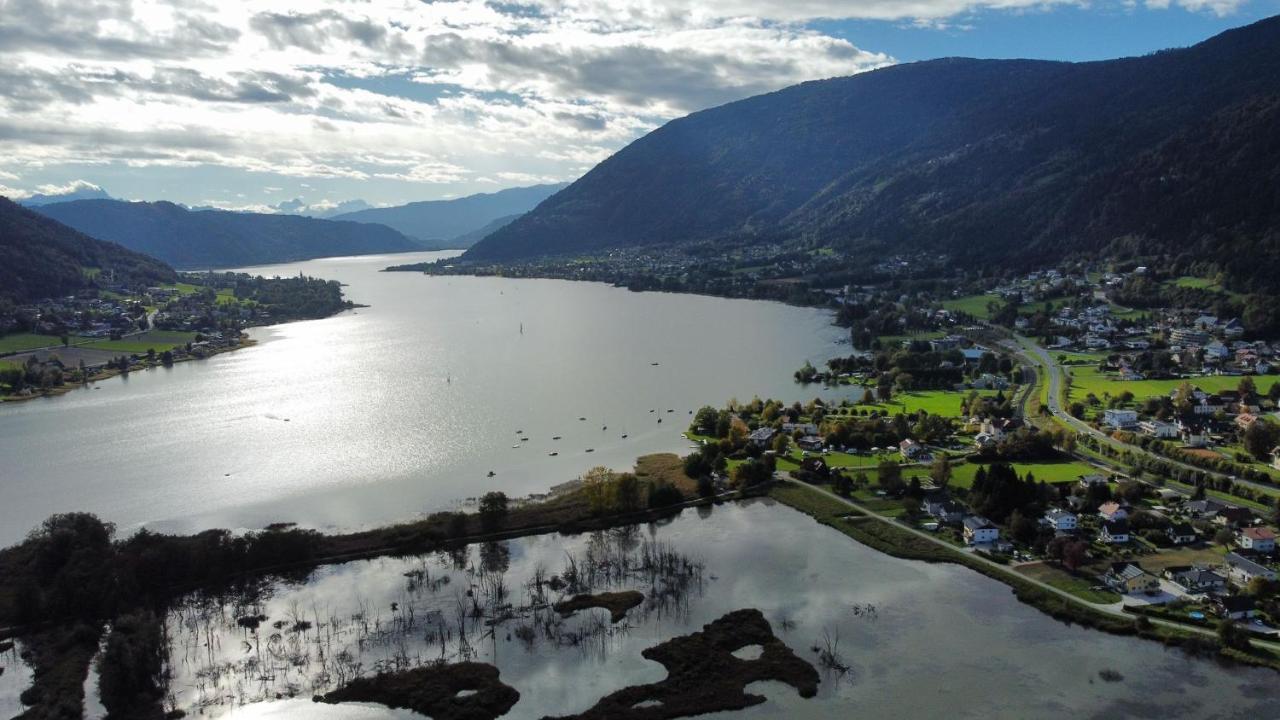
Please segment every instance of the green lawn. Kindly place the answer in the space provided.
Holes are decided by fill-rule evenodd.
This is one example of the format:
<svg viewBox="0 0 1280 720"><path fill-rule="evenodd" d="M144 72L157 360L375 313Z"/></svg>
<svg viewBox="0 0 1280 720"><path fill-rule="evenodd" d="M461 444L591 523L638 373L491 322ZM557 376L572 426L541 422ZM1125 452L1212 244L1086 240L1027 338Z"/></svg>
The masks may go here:
<svg viewBox="0 0 1280 720"><path fill-rule="evenodd" d="M878 410L892 414L907 414L922 410L932 415L947 417L961 417L961 403L972 391L939 391L921 391L895 394L887 403L878 403L870 405L858 405L859 409ZM998 392L993 390L978 390L978 395L985 397L994 397ZM1015 385L1003 391L1006 397L1011 397L1018 391Z"/></svg>
<svg viewBox="0 0 1280 720"><path fill-rule="evenodd" d="M992 313L988 308L988 303L995 303L997 307L1003 302L998 295L990 294L979 294L950 299L940 303L944 309L957 312L964 312L981 319L990 319Z"/></svg>
<svg viewBox="0 0 1280 720"><path fill-rule="evenodd" d="M14 353L52 345L61 345L61 339L56 336L26 333L16 333L10 335L0 336L0 353Z"/></svg>
<svg viewBox="0 0 1280 720"><path fill-rule="evenodd" d="M1074 352L1058 352L1050 351L1051 356L1055 362L1061 365L1096 365L1108 356L1106 353Z"/></svg>
<svg viewBox="0 0 1280 720"><path fill-rule="evenodd" d="M166 331L150 331L135 336L131 336L120 340L106 340L94 342L81 346L88 349L135 354L142 354L153 348L157 353L194 340L196 333L192 332Z"/></svg>
<svg viewBox="0 0 1280 720"><path fill-rule="evenodd" d="M1074 482L1082 475L1098 474L1102 471L1086 463L1075 461L1064 461L1060 462L1024 463L1014 463L1013 466L1020 476L1031 472L1037 480L1052 483ZM951 486L965 488L971 487L980 464L966 463L954 465Z"/></svg>
<svg viewBox="0 0 1280 720"><path fill-rule="evenodd" d="M1083 577L1073 575L1065 570L1046 564L1033 564L1017 568L1017 572L1033 578L1056 588L1067 592L1087 602L1106 604L1120 600L1121 596L1114 592L1103 590L1091 590L1098 583Z"/></svg>
<svg viewBox="0 0 1280 720"><path fill-rule="evenodd" d="M942 330L934 330L930 331L923 331L910 334L880 336L879 339L882 347L888 347L892 345L897 345L905 341L916 340L926 340L939 339L945 337L948 333Z"/></svg>
<svg viewBox="0 0 1280 720"><path fill-rule="evenodd" d="M1127 390L1133 392L1136 399L1168 395L1179 387L1184 379L1125 381L1115 376L1102 373L1095 367L1076 366L1069 369L1072 376L1069 398L1082 399L1091 393L1102 399L1107 395L1116 396ZM1185 380L1207 392L1215 392L1226 389L1235 389L1240 382L1241 376L1203 376ZM1260 376L1253 378L1258 392L1265 393L1279 380L1280 376Z"/></svg>

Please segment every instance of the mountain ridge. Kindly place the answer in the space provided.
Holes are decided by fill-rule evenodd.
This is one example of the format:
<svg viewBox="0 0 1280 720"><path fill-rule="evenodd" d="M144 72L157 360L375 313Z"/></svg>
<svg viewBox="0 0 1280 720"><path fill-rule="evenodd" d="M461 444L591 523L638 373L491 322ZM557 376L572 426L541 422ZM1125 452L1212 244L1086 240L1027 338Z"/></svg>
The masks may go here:
<svg viewBox="0 0 1280 720"><path fill-rule="evenodd" d="M0 196L0 299L17 303L70 294L95 285L96 278L109 273L113 282L153 284L175 282L176 275L172 268L157 260L114 243L96 239Z"/></svg>
<svg viewBox="0 0 1280 720"><path fill-rule="evenodd" d="M421 246L402 234L386 226L279 214L242 213L213 210L190 210L170 202L129 202L114 200L82 200L41 206L35 210L91 236L112 241L184 269L230 267L287 262L330 256L404 252L422 250Z"/></svg>
<svg viewBox="0 0 1280 720"><path fill-rule="evenodd" d="M1199 126L1248 121L1248 111L1262 112L1280 92L1280 19L1274 18L1226 32L1191 47L1131 58L1083 63L952 58L893 66L849 77L809 82L677 118L619 151L534 210L483 239L462 256L462 262L495 263L623 248L701 243L724 246L766 241L839 248L853 254L903 248L941 253L971 267L996 254L1012 266L1035 263L1070 252L1097 252L1130 235L1143 237L1143 251L1168 253L1198 242L1205 233L1246 238L1261 253L1263 263L1229 268L1244 284L1265 283L1280 269L1280 244L1271 228L1280 225L1280 200L1264 196L1239 227L1213 205L1178 187L1178 179L1198 171L1182 167L1170 145L1176 138L1200 164L1213 164L1194 131ZM1280 151L1255 130L1247 141L1265 162L1249 163L1249 177L1219 177L1214 197L1268 185ZM1218 126L1217 153L1239 162L1242 138ZM1136 214L1110 202L1112 196L1132 196L1136 188L1147 188ZM1194 231L1173 224L1199 213Z"/></svg>
<svg viewBox="0 0 1280 720"><path fill-rule="evenodd" d="M467 247L472 234L501 218L522 214L531 210L544 200L565 187L566 182L504 189L493 193L480 193L458 198L443 200L420 201L387 208L376 208L335 215L328 219L360 222L373 222L387 225L433 249ZM468 242L460 246L458 242Z"/></svg>

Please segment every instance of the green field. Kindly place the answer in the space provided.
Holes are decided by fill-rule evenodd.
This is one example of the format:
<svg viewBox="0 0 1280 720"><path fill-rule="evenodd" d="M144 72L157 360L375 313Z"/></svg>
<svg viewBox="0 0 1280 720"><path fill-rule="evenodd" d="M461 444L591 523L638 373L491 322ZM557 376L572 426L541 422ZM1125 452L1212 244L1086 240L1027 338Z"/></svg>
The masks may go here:
<svg viewBox="0 0 1280 720"><path fill-rule="evenodd" d="M1236 388L1241 380L1239 376L1207 376L1190 378L1186 380L1176 379L1125 381L1098 371L1096 367L1077 366L1070 369L1072 377L1069 398L1082 399L1091 393L1101 399L1108 395L1116 396L1127 390L1132 392L1137 399L1169 395L1184 382L1189 382L1207 392ZM1253 378L1258 392L1265 393L1279 380L1280 376L1261 376Z"/></svg>
<svg viewBox="0 0 1280 720"><path fill-rule="evenodd" d="M923 410L929 414L945 417L961 417L961 403L972 391L922 391L896 394L886 403L877 403L869 405L858 404L858 409L878 410L892 414L908 414ZM978 395L985 397L991 397L996 395L998 391L990 390L979 390ZM1017 390L1016 385L1002 391L1007 398L1013 396Z"/></svg>
<svg viewBox="0 0 1280 720"><path fill-rule="evenodd" d="M1031 472L1037 480L1051 483L1075 482L1081 475L1098 474L1102 471L1086 463L1075 461L1058 462L1026 463L1014 463L1013 467L1021 477ZM970 488L980 464L963 463L953 466L952 487Z"/></svg>
<svg viewBox="0 0 1280 720"><path fill-rule="evenodd" d="M990 319L992 314L987 303L995 303L998 307L1002 302L999 296L992 294L979 294L950 299L942 302L942 307L950 311L967 313L979 319Z"/></svg>
<svg viewBox="0 0 1280 720"><path fill-rule="evenodd" d="M7 354L49 346L61 345L61 339L56 336L26 333L17 333L0 337L0 353Z"/></svg>
<svg viewBox="0 0 1280 720"><path fill-rule="evenodd" d="M910 334L880 336L879 339L882 347L889 347L892 345L898 345L905 341L924 340L930 340L944 338L948 333L942 330L932 330L930 331L922 331Z"/></svg>
<svg viewBox="0 0 1280 720"><path fill-rule="evenodd" d="M157 353L194 340L196 333L192 332L164 331L150 331L135 336L131 336L120 340L107 340L92 342L81 347L87 349L134 354L142 354L153 348Z"/></svg>

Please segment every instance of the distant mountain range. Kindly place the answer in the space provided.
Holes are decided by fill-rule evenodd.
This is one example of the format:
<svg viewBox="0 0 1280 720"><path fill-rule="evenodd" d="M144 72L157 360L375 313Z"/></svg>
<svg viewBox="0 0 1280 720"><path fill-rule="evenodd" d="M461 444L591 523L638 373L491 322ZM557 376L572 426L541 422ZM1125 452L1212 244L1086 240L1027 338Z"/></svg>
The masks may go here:
<svg viewBox="0 0 1280 720"><path fill-rule="evenodd" d="M485 227L502 219L526 213L563 188L567 184L552 184L508 189L489 194L477 194L457 199L415 202L396 207L378 208L335 215L330 219L383 224L417 240L425 246L438 249L467 247L484 235L476 234Z"/></svg>
<svg viewBox="0 0 1280 720"><path fill-rule="evenodd" d="M806 83L676 119L629 145L530 212L475 244L462 260L488 263L637 246L774 242L802 247L836 247L857 258L916 251L945 254L957 266L1014 268L1044 262L1072 253L1186 254L1225 272L1243 288L1280 288L1280 19L1273 18L1222 34L1190 48L1110 61L1079 63L1009 60L946 59L895 66L850 77Z"/></svg>
<svg viewBox="0 0 1280 720"><path fill-rule="evenodd" d="M45 205L35 208L40 212L88 235L111 241L159 259L177 268L220 268L293 261L318 257L403 252L423 249L419 244L395 230L381 225L316 219L291 215L228 212L215 210L190 210L170 202L129 202L114 200L80 200Z"/></svg>
<svg viewBox="0 0 1280 720"><path fill-rule="evenodd" d="M151 285L176 281L176 275L172 268L155 259L127 249L117 244L95 239L0 196L0 299L18 303L69 294L81 289L111 283Z"/></svg>

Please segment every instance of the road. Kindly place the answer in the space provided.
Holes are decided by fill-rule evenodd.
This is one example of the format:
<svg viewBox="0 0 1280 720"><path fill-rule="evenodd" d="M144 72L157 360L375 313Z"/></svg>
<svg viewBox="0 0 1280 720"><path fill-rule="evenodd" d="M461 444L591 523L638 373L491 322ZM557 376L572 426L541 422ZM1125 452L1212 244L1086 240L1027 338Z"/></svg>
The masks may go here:
<svg viewBox="0 0 1280 720"><path fill-rule="evenodd" d="M1061 404L1062 388L1062 370L1047 350L1025 337L1014 335L1021 344L1009 343L1008 347L1025 356L1028 351L1034 356L1037 366L1045 369L1048 379L1048 394L1047 407L1054 416L1079 433L1086 433L1115 449L1125 451L1163 462L1176 467L1200 473L1219 479L1227 479L1244 486L1265 492L1274 492L1274 488L1265 484L1218 472L1205 469L1148 451L1140 447L1121 442L1076 418L1064 409Z"/></svg>
<svg viewBox="0 0 1280 720"><path fill-rule="evenodd" d="M971 558L995 571L996 578L1011 575L1036 587L1080 606L1115 617L1131 621L1137 616L1123 611L1123 600L1107 604L1095 604L1039 580L1012 571L1010 567L990 560L975 552L968 554ZM795 484L839 502L862 513L873 520L885 523L901 531L907 532L951 551L962 552L953 545L931 534L879 514L852 500L840 496L821 487L796 482ZM1153 624L1216 638L1216 631L1155 618L1148 618ZM1252 644L1280 651L1279 644L1251 639Z"/></svg>

